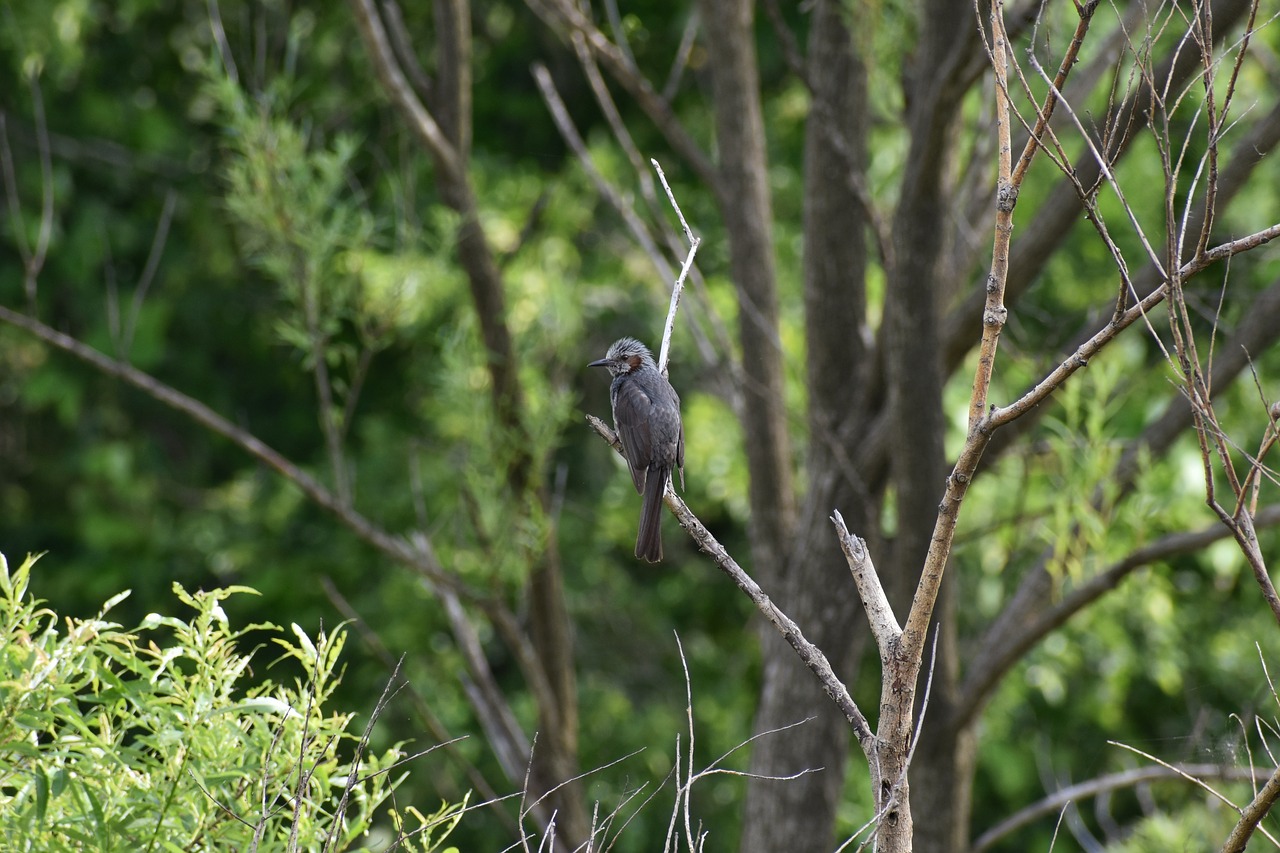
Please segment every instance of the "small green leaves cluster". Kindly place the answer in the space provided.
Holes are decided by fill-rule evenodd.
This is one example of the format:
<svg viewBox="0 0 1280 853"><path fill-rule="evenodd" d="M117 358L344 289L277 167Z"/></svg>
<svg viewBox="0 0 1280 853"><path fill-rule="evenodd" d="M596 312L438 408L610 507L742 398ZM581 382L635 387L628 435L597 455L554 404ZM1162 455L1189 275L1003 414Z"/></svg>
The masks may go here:
<svg viewBox="0 0 1280 853"><path fill-rule="evenodd" d="M174 593L195 614L188 619L152 614L131 631L107 617L128 591L109 599L93 619L63 618L27 594L35 556L13 571L0 554L0 848L9 851L185 851L372 850L374 813L405 776L393 776L402 753L396 748L374 755L350 728L354 716L324 710L339 681L338 661L345 634L340 630L312 638L294 624L290 636L273 624L233 628L222 605L230 596L255 592L243 586L193 593L174 583ZM457 809L440 812L433 842L416 810L393 815L378 849L433 850L457 821ZM266 636L281 654L272 665L298 672L291 686L270 682L252 670L256 657L237 648L248 634Z"/></svg>

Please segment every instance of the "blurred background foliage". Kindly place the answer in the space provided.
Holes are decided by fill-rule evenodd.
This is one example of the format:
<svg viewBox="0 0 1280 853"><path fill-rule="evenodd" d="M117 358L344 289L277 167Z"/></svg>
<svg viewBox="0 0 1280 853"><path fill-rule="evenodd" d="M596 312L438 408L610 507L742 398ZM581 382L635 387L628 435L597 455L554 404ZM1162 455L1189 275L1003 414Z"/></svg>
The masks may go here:
<svg viewBox="0 0 1280 853"><path fill-rule="evenodd" d="M750 736L759 662L750 607L668 522L664 564L641 566L630 556L638 503L618 458L583 425L583 414L608 415L607 382L582 367L624 332L657 345L668 292L562 144L528 73L533 60L561 70L573 60L522 4L473 3L475 190L503 269L537 476L554 494L555 520L511 503L473 309L454 258L455 220L436 199L429 161L384 105L344 4L218 3L237 71L229 76L212 39L206 2L5 0L0 35L0 97L19 195L4 217L0 302L27 305L18 244L36 245L45 186L40 160L41 111L49 129L52 231L33 309L44 320L200 399L323 479L331 481L322 420L344 435L356 505L391 530L427 529L444 566L520 608L529 557L553 535L562 557L577 654L583 768L640 754L587 780L587 795L610 806L638 784L661 785L684 727L685 688L673 632L679 632L688 661L700 764ZM450 734L473 734L456 748L495 780L500 778L466 701L445 616L418 577L373 552L282 480L179 414L6 326L0 326L0 546L8 555L52 551L34 570L33 591L60 612L87 615L120 590L133 591L114 611L125 625L168 607L174 581L192 589L245 583L263 594L228 603L239 621L297 622L311 632L343 620L334 589L403 663L408 681ZM1142 571L1035 649L986 710L972 825L986 828L1051 786L1138 763L1107 740L1125 741L1168 760L1227 760L1241 753L1251 715L1275 716L1258 654L1274 662L1280 640L1235 546L1224 544ZM973 485L956 550L964 637L983 626L1012 589L1007 567L1029 564L1048 545L1067 556L1064 581L1094 572L1162 533L1208 526L1199 456L1191 435L1142 470L1138 499L1089 505L1124 442L1171 399L1171 385L1148 369L1161 357L1147 337L1126 336L1068 385L1030 435ZM804 90L784 72L780 49L762 24L760 46L794 427L803 429L803 330L799 278ZM688 502L731 552L746 549L746 484L739 431L729 408L679 354L693 345L677 325L671 379L682 395L688 445ZM1095 291L1037 286L1011 319L991 399L1006 400L1043 371L1068 328L1098 301ZM724 243L706 191L672 158L663 160L687 216L705 241L698 258L711 306L732 316ZM1198 790L1160 787L1158 814L1120 850L1171 849L1159 839L1221 836L1224 817ZM624 20L638 64L661 81L688 14L652 0L628 4ZM887 0L866 29L875 115L896 113L897 41L912 18ZM694 806L721 850L735 841L743 782L715 775L696 789ZM423 759L397 800L428 810L471 787L444 750ZM557 81L603 172L627 172L579 75L559 74ZM368 644L349 642L338 708L371 709L389 674ZM1077 238L1050 263L1058 281L1105 277L1110 261L1083 223ZM872 130L872 193L890 193L904 156L902 133L884 122ZM382 716L378 743L433 741L407 694ZM674 108L695 135L710 137L698 51ZM669 819L670 788L630 826L619 849L650 850ZM498 849L508 843L499 823L476 813L452 837L465 849ZM1267 222L1279 208L1274 162L1245 190ZM948 387L952 450L962 437L969 370ZM851 785L841 822L848 831L867 820L866 784ZM319 357L335 379L331 410L321 412L309 370ZM1256 425L1257 398L1247 382L1220 411ZM513 663L494 642L492 665L510 696L525 690ZM1054 827L1042 821L1006 849L1045 849ZM1135 819L1151 802L1126 792L1110 803L1117 819ZM1264 264L1232 271L1256 289L1277 268L1270 248ZM431 28L429 4L404 4L410 33ZM632 121L641 151L665 151L644 121ZM864 666L854 697L874 696L878 673ZM1258 364L1259 374L1280 369L1274 351ZM805 15L788 7L788 22L803 32ZM1197 282L1212 305L1214 281Z"/></svg>

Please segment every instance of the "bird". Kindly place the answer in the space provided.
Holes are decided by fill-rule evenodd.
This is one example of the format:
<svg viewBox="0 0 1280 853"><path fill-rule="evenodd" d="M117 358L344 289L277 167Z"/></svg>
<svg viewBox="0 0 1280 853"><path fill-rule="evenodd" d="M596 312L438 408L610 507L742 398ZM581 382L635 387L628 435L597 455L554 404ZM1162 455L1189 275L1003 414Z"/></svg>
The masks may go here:
<svg viewBox="0 0 1280 853"><path fill-rule="evenodd" d="M684 437L678 394L659 370L649 349L635 338L622 337L609 347L604 358L588 363L588 367L605 367L612 376L610 394L615 430L623 448L635 488L643 497L635 550L636 557L652 563L661 561L663 555L660 528L662 503L666 485L675 470L680 471L680 489L684 489Z"/></svg>

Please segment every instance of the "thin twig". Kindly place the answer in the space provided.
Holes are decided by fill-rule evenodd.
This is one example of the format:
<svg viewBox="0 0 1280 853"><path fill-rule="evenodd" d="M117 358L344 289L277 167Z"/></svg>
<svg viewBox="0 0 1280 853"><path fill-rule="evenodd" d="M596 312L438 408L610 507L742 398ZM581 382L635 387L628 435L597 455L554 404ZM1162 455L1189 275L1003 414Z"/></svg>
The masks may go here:
<svg viewBox="0 0 1280 853"><path fill-rule="evenodd" d="M29 82L31 91L36 130L41 178L41 216L34 250L26 261L24 273L24 285L28 303L28 310L33 316L36 312L37 280L46 260L53 229L54 207L54 194L51 153L48 128L43 99L37 75L31 75Z"/></svg>
<svg viewBox="0 0 1280 853"><path fill-rule="evenodd" d="M1212 786L1197 776L1128 744L1108 740L1109 745L1116 746L1134 753L1153 762L1170 771L1175 775L1198 786L1243 817L1244 810ZM1280 848L1280 842L1265 829L1259 826L1258 830L1274 844Z"/></svg>
<svg viewBox="0 0 1280 853"><path fill-rule="evenodd" d="M669 200L678 217L689 244L689 250L673 287L658 361L658 369L663 375L667 375L667 368L671 336L685 281L693 264L701 239L695 236L689 227L669 185L664 172L656 159L651 159L651 163L656 171Z"/></svg>
<svg viewBox="0 0 1280 853"><path fill-rule="evenodd" d="M1146 766L1113 773L1061 788L1038 801L1014 813L977 837L971 846L971 853L981 853L1016 831L1046 816L1060 811L1076 801L1134 787L1149 782L1188 776L1205 777L1252 779L1256 777L1252 771L1243 771L1239 768L1210 764L1186 764L1172 767Z"/></svg>

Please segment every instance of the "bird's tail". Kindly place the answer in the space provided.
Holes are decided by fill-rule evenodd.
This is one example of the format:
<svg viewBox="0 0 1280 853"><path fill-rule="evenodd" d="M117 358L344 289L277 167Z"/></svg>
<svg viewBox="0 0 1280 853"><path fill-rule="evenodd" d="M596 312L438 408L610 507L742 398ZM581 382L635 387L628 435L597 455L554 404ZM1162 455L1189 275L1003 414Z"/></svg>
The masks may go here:
<svg viewBox="0 0 1280 853"><path fill-rule="evenodd" d="M664 491L669 472L660 468L650 468L647 472L636 544L635 555L639 558L649 562L660 562L662 558L661 523Z"/></svg>

